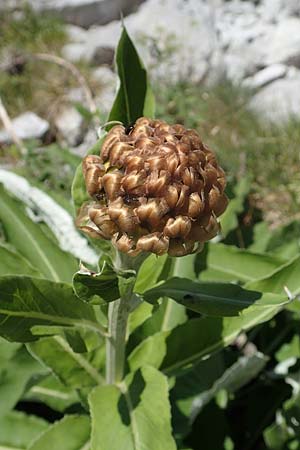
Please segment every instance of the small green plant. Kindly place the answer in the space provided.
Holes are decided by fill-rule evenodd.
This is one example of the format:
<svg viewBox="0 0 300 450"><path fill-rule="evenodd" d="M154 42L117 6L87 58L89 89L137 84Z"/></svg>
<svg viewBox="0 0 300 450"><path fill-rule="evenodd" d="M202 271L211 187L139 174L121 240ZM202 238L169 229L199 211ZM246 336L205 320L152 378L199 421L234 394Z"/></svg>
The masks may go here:
<svg viewBox="0 0 300 450"><path fill-rule="evenodd" d="M103 135L76 170L72 192L76 213L81 207L79 224L89 236L93 258L86 258L80 265L74 256L61 250L50 231L27 216L23 207L1 187L0 200L1 243L0 248L0 326L1 388L6 399L0 406L0 447L33 450L57 449L128 450L223 449L275 449L277 432L281 432L282 448L292 449L299 435L296 418L298 391L292 392L287 383L298 386L296 360L300 357L298 333L299 303L290 301L299 294L299 251L290 247L296 229L291 230L291 241L282 244L279 237L273 239L261 228L256 230L252 251L209 240L216 235L217 218L225 209L224 176L213 155L202 143L197 133L181 126L171 127L165 122L154 119L154 100L145 70L124 27L116 55L120 87L109 117L108 128L116 121L121 123ZM224 239L237 228L250 182L245 178L232 191L230 204L220 219L223 230L217 239ZM38 402L50 407L56 421L53 425L46 414L41 418L18 411ZM130 139L136 137L133 159L125 161ZM133 191L118 205L120 191L125 186ZM183 137L180 154L173 149L177 134ZM158 154L151 160L157 146L166 153L164 159ZM235 409L239 420L230 420L230 412ZM140 223L135 221L135 210L139 208ZM168 200L172 204L168 211L162 207ZM204 244L202 252L196 253L199 242ZM147 172L148 179L142 184L140 178ZM158 167L168 160L168 170ZM20 398L19 410L13 409ZM165 194L158 198L159 188ZM165 183L171 172L173 179ZM214 225L208 234L210 221Z"/></svg>

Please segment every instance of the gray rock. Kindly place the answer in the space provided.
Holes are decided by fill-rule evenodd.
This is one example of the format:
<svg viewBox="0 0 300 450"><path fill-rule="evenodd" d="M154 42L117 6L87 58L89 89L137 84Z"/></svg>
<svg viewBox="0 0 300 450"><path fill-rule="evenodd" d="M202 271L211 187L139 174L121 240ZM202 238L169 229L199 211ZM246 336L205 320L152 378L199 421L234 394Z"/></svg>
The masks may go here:
<svg viewBox="0 0 300 450"><path fill-rule="evenodd" d="M52 13L60 16L64 21L84 27L88 27L94 24L105 24L120 17L121 11L125 16L136 9L136 7L144 0L27 0L27 3L40 13ZM14 1L8 0L1 0L1 4L4 1L4 5L1 5L1 8L12 6L20 6L20 0Z"/></svg>
<svg viewBox="0 0 300 450"><path fill-rule="evenodd" d="M70 106L64 106L55 117L54 123L57 130L57 135L60 142L66 145L73 147L78 145L82 142L83 138L84 128L84 120L82 116L74 107Z"/></svg>
<svg viewBox="0 0 300 450"><path fill-rule="evenodd" d="M275 64L268 67L258 72L252 77L250 77L244 80L243 85L247 87L254 88L261 88L274 81L285 76L288 70L288 67L282 64Z"/></svg>
<svg viewBox="0 0 300 450"><path fill-rule="evenodd" d="M38 139L43 137L49 128L49 123L32 112L28 111L19 116L12 120L12 123L15 134L22 140L34 139ZM11 143L12 141L11 137L7 131L1 128L0 133L0 143Z"/></svg>
<svg viewBox="0 0 300 450"><path fill-rule="evenodd" d="M254 96L249 105L251 109L261 115L262 118L268 121L280 124L284 123L293 117L300 119L300 76L293 79L279 79L265 87Z"/></svg>

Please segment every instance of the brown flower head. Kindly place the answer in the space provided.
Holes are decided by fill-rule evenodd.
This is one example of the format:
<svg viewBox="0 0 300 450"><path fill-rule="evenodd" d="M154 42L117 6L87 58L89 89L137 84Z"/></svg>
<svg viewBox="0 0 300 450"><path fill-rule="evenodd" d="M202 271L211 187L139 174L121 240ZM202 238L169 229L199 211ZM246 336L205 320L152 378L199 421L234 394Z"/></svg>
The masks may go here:
<svg viewBox="0 0 300 450"><path fill-rule="evenodd" d="M212 151L203 144L198 133L194 130L185 128L181 125L168 125L165 121L148 119L143 117L138 119L130 130L120 125L114 126L108 133L103 143L100 156L90 155L83 160L83 169L87 190L93 200L82 207L77 220L81 229L92 236L111 240L119 250L134 256L143 251L160 255L167 252L173 256L182 256L200 250L205 242L213 238L219 232L218 216L223 213L227 205L227 198L224 192L226 183L223 170L219 167Z"/></svg>

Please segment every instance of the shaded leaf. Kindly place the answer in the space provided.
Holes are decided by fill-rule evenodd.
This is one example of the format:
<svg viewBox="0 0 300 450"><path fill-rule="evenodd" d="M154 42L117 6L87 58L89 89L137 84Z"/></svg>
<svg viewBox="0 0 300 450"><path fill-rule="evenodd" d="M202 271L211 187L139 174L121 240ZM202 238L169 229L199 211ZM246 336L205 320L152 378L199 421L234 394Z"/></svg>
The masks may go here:
<svg viewBox="0 0 300 450"><path fill-rule="evenodd" d="M117 274L109 264L105 262L100 273L77 272L74 276L73 281L73 285L75 293L80 299L93 304L105 304L115 300L120 297Z"/></svg>
<svg viewBox="0 0 300 450"><path fill-rule="evenodd" d="M206 404L215 397L220 390L225 390L229 393L233 393L249 382L258 375L267 364L268 358L259 352L249 356L242 356L230 367L226 370L224 372L220 378L216 380L210 389L201 393L194 398L191 405L190 416L190 420L193 421Z"/></svg>
<svg viewBox="0 0 300 450"><path fill-rule="evenodd" d="M225 347L232 343L240 333L268 320L281 310L281 306L267 306L259 307L251 306L244 311L237 317L215 318L217 317L204 317L196 319L192 319L170 331L158 333L144 340L129 356L129 363L132 371L146 364L149 364L161 369L165 374L172 375L176 374L184 369L191 368L193 364L197 363L204 358Z"/></svg>
<svg viewBox="0 0 300 450"><path fill-rule="evenodd" d="M171 424L170 407L168 401L168 386L167 379L158 371L150 367L145 367L140 370L127 376L122 384L117 386L104 386L95 388L91 393L89 398L92 420L92 450L175 450L176 446L171 433Z"/></svg>
<svg viewBox="0 0 300 450"><path fill-rule="evenodd" d="M169 297L188 308L203 314L218 316L228 316L237 315L244 309L254 304L258 308L273 305L282 305L287 303L287 299L282 296L278 296L267 293L263 296L260 292L252 290L246 290L235 284L213 283L196 282L188 279L175 277L160 284L144 293L144 299L151 303L155 303L159 297Z"/></svg>

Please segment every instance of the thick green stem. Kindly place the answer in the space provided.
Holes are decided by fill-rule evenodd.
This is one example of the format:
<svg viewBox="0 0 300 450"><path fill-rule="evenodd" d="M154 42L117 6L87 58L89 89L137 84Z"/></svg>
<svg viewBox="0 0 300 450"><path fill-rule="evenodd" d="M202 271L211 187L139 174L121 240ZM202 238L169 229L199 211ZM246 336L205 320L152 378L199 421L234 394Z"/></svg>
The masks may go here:
<svg viewBox="0 0 300 450"><path fill-rule="evenodd" d="M123 288L121 298L109 304L108 321L109 335L106 339L106 383L111 384L117 383L122 380L124 372L127 325L129 314L133 310L137 303L137 299L132 290L133 286L129 284L126 293ZM137 273L143 261L147 256L147 254L143 254L135 258L130 257L127 255L116 251L115 266L116 271L133 270Z"/></svg>
<svg viewBox="0 0 300 450"><path fill-rule="evenodd" d="M109 311L108 315L109 323L109 336L106 340L106 382L109 384L113 384L121 381L123 377L125 357L126 335L128 318L130 311L130 299L121 298L109 304Z"/></svg>

